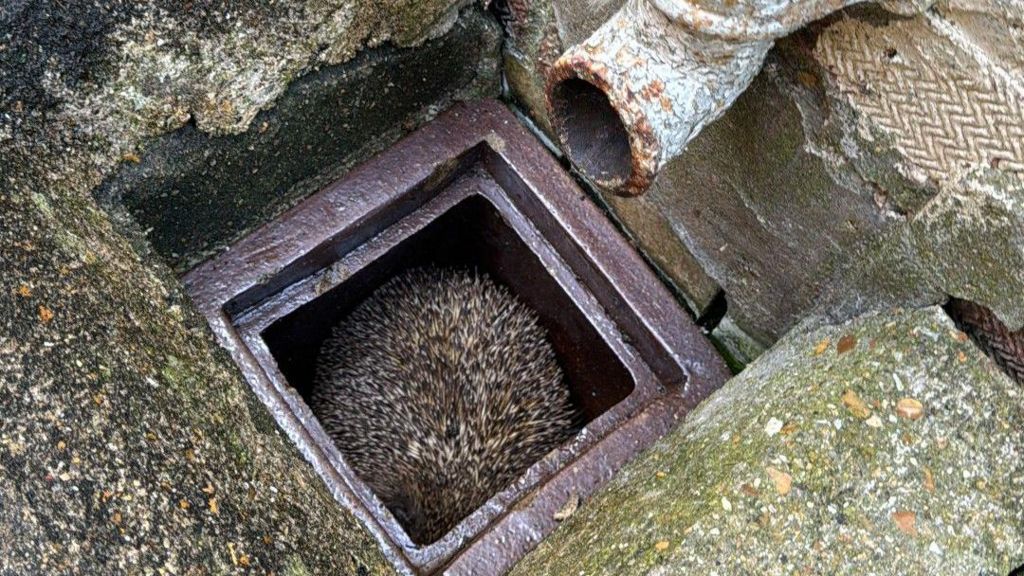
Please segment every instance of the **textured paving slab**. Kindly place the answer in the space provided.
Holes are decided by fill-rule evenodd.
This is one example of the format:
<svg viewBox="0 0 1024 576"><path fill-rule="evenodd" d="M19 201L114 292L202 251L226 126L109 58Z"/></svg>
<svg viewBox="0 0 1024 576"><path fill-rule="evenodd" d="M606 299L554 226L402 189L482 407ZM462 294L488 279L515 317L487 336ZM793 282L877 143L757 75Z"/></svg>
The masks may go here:
<svg viewBox="0 0 1024 576"><path fill-rule="evenodd" d="M1024 562L1024 453L1024 392L970 342L938 307L914 311L879 313L844 324L789 334L691 414L687 421L622 473L591 502L586 502L556 533L521 564L513 574L896 574L1003 575Z"/></svg>
<svg viewBox="0 0 1024 576"><path fill-rule="evenodd" d="M976 166L992 166L1012 172L1024 172L1024 78L1021 74L1022 34L1019 27L1024 15L1019 7L1009 14L996 3L979 3L963 11L963 6L939 5L942 9L908 20L892 20L882 24L845 18L826 28L815 41L814 57L828 70L839 95L858 111L860 127L866 132L879 131L889 136L901 157L901 165L912 178L944 182Z"/></svg>

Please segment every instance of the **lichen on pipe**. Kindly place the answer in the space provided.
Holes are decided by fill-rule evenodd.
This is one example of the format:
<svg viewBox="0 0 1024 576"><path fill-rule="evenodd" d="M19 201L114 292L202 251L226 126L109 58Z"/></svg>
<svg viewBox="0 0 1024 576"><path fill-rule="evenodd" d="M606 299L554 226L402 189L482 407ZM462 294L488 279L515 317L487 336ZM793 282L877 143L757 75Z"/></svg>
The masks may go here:
<svg viewBox="0 0 1024 576"><path fill-rule="evenodd" d="M708 0L696 3L679 0L627 0L626 4L587 39L566 51L554 65L548 77L547 96L553 126L566 154L580 172L600 188L626 196L642 194L650 186L661 167L684 150L687 143L726 110L754 78L775 38L858 0Z"/></svg>

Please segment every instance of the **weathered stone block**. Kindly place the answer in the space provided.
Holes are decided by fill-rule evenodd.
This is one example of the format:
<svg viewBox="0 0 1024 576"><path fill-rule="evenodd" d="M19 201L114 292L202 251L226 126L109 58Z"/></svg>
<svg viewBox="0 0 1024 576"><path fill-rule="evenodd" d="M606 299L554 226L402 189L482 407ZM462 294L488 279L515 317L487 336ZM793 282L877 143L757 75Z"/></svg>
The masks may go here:
<svg viewBox="0 0 1024 576"><path fill-rule="evenodd" d="M806 146L801 106L812 106L811 100L793 92L789 86L794 72L773 56L760 76L725 115L702 132L678 160L667 166L647 195L645 203L668 220L707 273L725 289L730 315L737 327L764 343L773 342L809 310L833 262L856 242L885 228L887 219L874 202L872 192L865 187L834 180L828 166Z"/></svg>
<svg viewBox="0 0 1024 576"><path fill-rule="evenodd" d="M414 49L383 48L367 50L342 65L326 67L297 79L270 109L257 115L245 133L214 137L191 125L159 139L139 153L140 163L128 163L96 192L108 205L121 203L145 230L154 248L179 271L188 269L337 177L459 99L497 95L501 36L497 23L476 10L469 10L445 35Z"/></svg>
<svg viewBox="0 0 1024 576"><path fill-rule="evenodd" d="M1024 561L1024 510L1018 504L1024 485L1024 393L962 334L939 308L869 315L845 324L791 332L690 415L685 423L626 469L592 501L586 503L512 573L517 574L864 574L1005 574Z"/></svg>
<svg viewBox="0 0 1024 576"><path fill-rule="evenodd" d="M176 282L162 265L141 259L87 195L88 183L98 177L82 164L77 152L50 154L39 144L26 155L3 148L2 161L19 169L6 175L0 195L0 455L0 572L14 574L226 573L244 569L290 574L386 574L392 571L370 534L336 502L309 465L281 432L209 334L203 319L192 311Z"/></svg>
<svg viewBox="0 0 1024 576"><path fill-rule="evenodd" d="M919 212L854 252L850 258L850 264L823 293L818 309L834 317L849 316L863 310L895 304L921 305L944 301L949 295L972 301L992 309L1011 331L1024 327L1024 310L1020 297L1024 290L1024 181L1005 173L989 170L968 175L959 183L943 184L938 194Z"/></svg>

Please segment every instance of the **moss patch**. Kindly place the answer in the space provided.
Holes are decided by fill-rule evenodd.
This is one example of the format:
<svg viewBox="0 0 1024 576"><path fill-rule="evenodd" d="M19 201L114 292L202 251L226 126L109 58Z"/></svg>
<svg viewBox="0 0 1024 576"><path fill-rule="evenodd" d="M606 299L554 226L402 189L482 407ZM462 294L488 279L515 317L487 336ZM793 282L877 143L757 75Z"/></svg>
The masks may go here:
<svg viewBox="0 0 1024 576"><path fill-rule="evenodd" d="M1024 399L1020 390L967 340L938 308L865 317L844 325L790 334L703 404L681 426L634 462L514 570L514 574L587 574L700 573L861 574L866 566L892 574L1002 574L1024 561L1024 513L1016 502L1024 491L1024 463L1013 455L1024 445ZM907 397L923 403L923 416L914 420L901 415L898 405Z"/></svg>

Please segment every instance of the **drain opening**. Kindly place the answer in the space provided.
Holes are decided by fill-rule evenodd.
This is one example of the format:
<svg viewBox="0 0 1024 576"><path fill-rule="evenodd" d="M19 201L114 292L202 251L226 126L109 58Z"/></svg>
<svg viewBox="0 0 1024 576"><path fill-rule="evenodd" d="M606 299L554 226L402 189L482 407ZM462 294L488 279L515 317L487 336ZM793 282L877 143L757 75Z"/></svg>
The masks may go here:
<svg viewBox="0 0 1024 576"><path fill-rule="evenodd" d="M575 417L549 447L556 447L578 430L630 395L635 385L630 372L540 261L487 199L476 196L464 200L343 282L267 327L262 336L285 378L317 413L316 357L335 326L356 315L355 311L389 281L426 270L473 271L492 279L535 314L562 373ZM389 482L385 465L354 467L355 458L347 458L359 478L367 484L417 546L431 545L496 493L505 489L531 465L541 459L549 450L526 449L526 453L505 455L515 473L504 471L498 481L488 476L496 472L487 466L448 470L449 475L436 475L437 468L425 468L409 482ZM462 489L465 479L475 474L483 474L480 484L489 488L484 492ZM395 441L381 434L389 426L381 425L371 441L358 442L360 449L373 449L372 442ZM376 457L411 448L383 445L368 460L384 462ZM335 422L320 421L326 429L345 429L344 417ZM384 421L395 416L384 412L378 416ZM437 493L418 494L424 486ZM391 472L397 475L401 466L396 462ZM440 515L439 523L426 521ZM336 446L345 455L346 446ZM336 438L350 436L342 431Z"/></svg>
<svg viewBox="0 0 1024 576"><path fill-rule="evenodd" d="M558 134L568 154L584 175L602 186L613 188L623 185L632 175L632 151L628 133L617 111L612 105L605 93L592 84L579 78L571 78L556 85L552 92L553 119Z"/></svg>
<svg viewBox="0 0 1024 576"><path fill-rule="evenodd" d="M571 497L586 501L636 454L651 445L728 378L728 372L695 325L635 252L543 149L500 104L490 101L458 106L186 275L189 293L275 420L311 463L340 505L348 509L377 540L386 556L401 573L503 574L557 527L557 514ZM413 529L400 524L371 488L351 467L310 410L317 354L333 328L379 287L406 271L431 266L475 271L487 275L536 312L562 370L582 431L541 458L435 542L409 537Z"/></svg>
<svg viewBox="0 0 1024 576"><path fill-rule="evenodd" d="M1024 385L1024 329L1011 332L1001 320L988 308L970 301L951 297L945 307L946 311L960 329L967 334L984 353L991 358L1017 383Z"/></svg>

